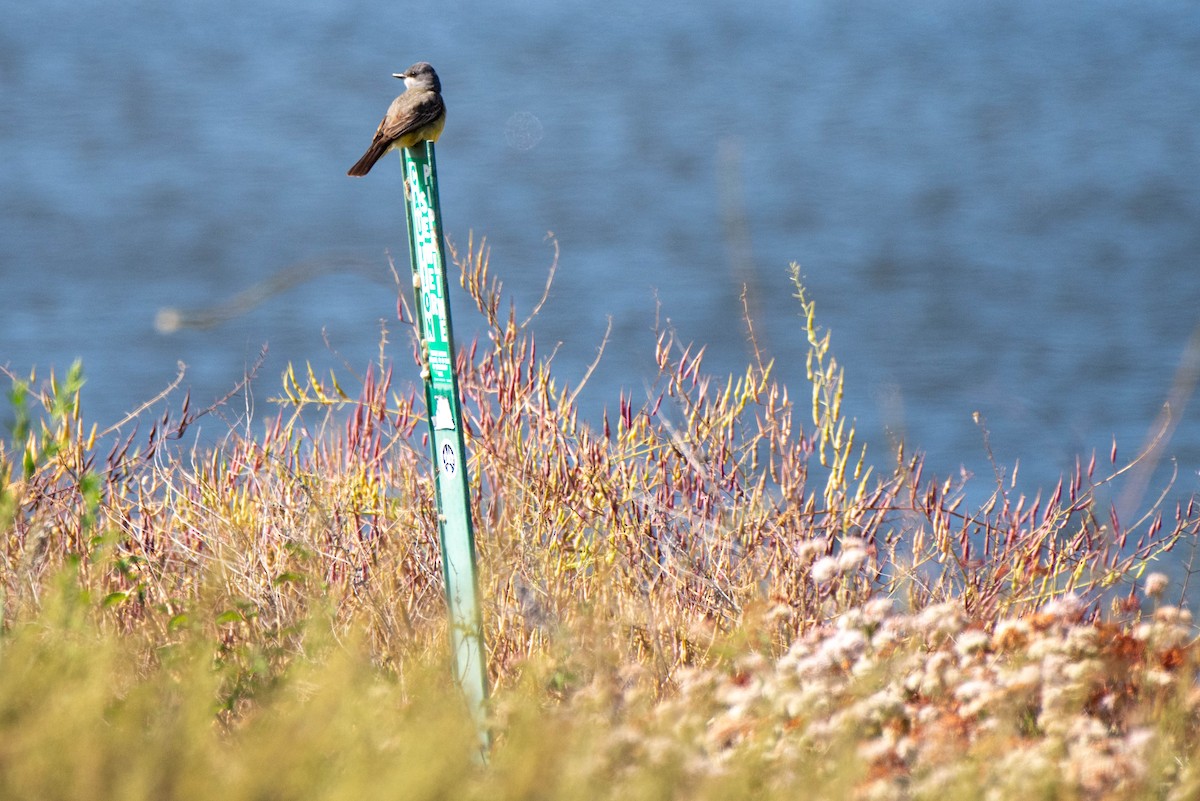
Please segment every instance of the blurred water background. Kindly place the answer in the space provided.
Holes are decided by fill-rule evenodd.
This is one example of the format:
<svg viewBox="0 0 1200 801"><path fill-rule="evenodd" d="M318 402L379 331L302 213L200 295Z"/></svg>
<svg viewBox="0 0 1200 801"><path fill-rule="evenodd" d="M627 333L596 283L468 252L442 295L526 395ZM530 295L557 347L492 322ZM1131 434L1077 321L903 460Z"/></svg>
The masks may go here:
<svg viewBox="0 0 1200 801"><path fill-rule="evenodd" d="M709 371L742 373L749 358L738 295L748 283L762 343L777 360L777 374L805 405L803 323L787 274L796 260L847 375L846 406L885 472L890 439L903 438L941 476L971 471L985 495L994 480L976 411L985 419L995 460L1029 490L1052 484L1077 455L1117 446L1129 457L1145 442L1174 386L1179 415L1162 452L1157 483L1178 464L1177 493L1197 491L1200 448L1197 403L1185 407L1197 357L1188 344L1200 323L1200 13L1190 1L876 0L735 3L536 0L515 4L461 0L434 4L351 2L40 2L5 6L0 45L0 363L18 372L85 362L85 416L108 425L170 383L181 360L196 403L213 401L236 383L265 342L271 353L252 391L257 416L266 417L286 363L363 367L378 355L381 320L387 320L405 383L414 381L385 254L406 269L407 243L395 155L362 180L346 177L400 84L389 75L417 60L431 60L442 77L450 118L438 150L444 220L452 242L487 236L493 267L523 312L539 297L558 240L562 254L551 299L533 326L563 380L580 379L612 319L611 341L582 401L593 420L625 388L640 397L651 380L655 319L706 349ZM266 280L298 272L316 275L213 327L164 333L154 327L160 309L206 310ZM480 324L458 297L459 343Z"/></svg>

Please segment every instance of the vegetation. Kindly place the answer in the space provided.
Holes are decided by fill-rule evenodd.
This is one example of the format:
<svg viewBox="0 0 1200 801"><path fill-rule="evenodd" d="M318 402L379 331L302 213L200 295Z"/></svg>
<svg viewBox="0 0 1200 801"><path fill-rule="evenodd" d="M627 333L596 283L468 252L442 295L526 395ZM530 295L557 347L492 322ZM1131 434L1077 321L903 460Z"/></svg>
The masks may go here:
<svg viewBox="0 0 1200 801"><path fill-rule="evenodd" d="M1121 520L1105 500L1124 467L1084 460L1045 497L1025 498L1001 481L980 508L968 508L964 482L926 477L919 455L868 461L842 411L843 376L799 281L796 288L808 343L811 398L796 406L763 357L723 383L704 373L701 356L664 331L657 342L658 380L645 400L623 394L599 426L580 421L575 402L581 387L561 383L489 273L485 249L471 246L456 262L490 333L464 348L457 359L468 427L496 744L484 766L448 673L445 617L425 432L416 388L397 389L387 350L354 381L289 369L271 419L234 421L219 447L185 447L181 441L202 414L188 404L151 422L137 415L103 432L83 422L78 366L62 380L13 377L14 437L0 448L0 525L4 549L0 643L0 797L41 799L632 798L1193 798L1200 794L1198 656L1190 613L1166 601L1169 580L1147 567L1180 542L1195 543L1200 513L1191 502Z"/></svg>

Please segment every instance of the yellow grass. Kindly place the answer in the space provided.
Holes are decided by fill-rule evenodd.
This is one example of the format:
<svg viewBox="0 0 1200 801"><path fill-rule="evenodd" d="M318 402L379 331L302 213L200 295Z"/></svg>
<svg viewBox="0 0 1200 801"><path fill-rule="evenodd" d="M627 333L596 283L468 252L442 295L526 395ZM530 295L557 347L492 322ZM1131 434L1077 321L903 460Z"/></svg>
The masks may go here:
<svg viewBox="0 0 1200 801"><path fill-rule="evenodd" d="M491 331L460 354L497 744L487 767L478 765L463 708L447 678L444 604L423 420L409 348L390 347L356 379L290 368L268 419L239 421L217 447L187 446L189 427L203 414L183 399L170 414L97 431L83 416L80 367L58 380L13 375L14 436L0 447L0 531L4 538L0 648L0 798L844 798L1193 797L1199 791L1191 754L1196 731L1195 652L1190 615L1165 601L1165 577L1144 575L1155 559L1181 541L1194 542L1200 518L1194 506L1140 509L1136 520L1118 520L1103 501L1125 468L1092 458L1033 500L998 485L979 508L968 508L963 484L925 476L919 456L865 454L842 410L843 376L813 303L797 282L798 309L809 341L809 384L788 394L763 360L726 379L706 374L701 354L662 331L656 349L659 373L648 397L617 397L599 425L581 421L574 401L582 388L557 381L515 309L506 312L483 249L472 247L456 262Z"/></svg>

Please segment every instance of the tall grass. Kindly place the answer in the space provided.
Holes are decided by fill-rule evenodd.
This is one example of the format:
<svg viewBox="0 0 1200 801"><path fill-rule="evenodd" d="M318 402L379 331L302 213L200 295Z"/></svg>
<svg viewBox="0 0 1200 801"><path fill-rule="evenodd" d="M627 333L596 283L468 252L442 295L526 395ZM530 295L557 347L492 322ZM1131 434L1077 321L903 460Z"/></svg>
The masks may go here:
<svg viewBox="0 0 1200 801"><path fill-rule="evenodd" d="M235 798L436 797L794 797L801 786L817 797L1024 796L1155 797L1196 787L1189 745L1196 729L1195 656L1188 613L1164 602L1163 577L1143 575L1155 559L1198 532L1200 515L1192 502L1122 520L1105 500L1125 469L1115 457L1083 459L1054 489L1029 499L1000 484L974 509L961 482L926 476L920 457L901 452L868 459L842 409L843 375L812 302L796 279L798 308L809 347L808 386L796 404L763 357L724 381L705 373L702 352L659 334L656 381L645 396L621 395L596 426L581 420L575 401L584 387L560 382L489 270L485 247L472 244L454 259L488 330L459 353L498 744L487 769L475 766L464 713L444 679L447 636L425 434L416 389L393 372L416 375L418 346L397 367L386 350L356 378L288 368L273 417L236 421L218 448L183 445L201 415L188 401L154 421L135 417L103 432L83 421L79 367L60 380L13 376L14 438L0 447L3 625L0 643L0 781L5 797Z"/></svg>

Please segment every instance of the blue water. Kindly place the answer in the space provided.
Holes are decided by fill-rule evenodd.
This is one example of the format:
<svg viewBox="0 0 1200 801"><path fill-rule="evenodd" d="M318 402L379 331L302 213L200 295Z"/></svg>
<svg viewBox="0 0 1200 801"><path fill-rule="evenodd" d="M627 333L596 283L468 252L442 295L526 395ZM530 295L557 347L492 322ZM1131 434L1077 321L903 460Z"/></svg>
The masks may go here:
<svg viewBox="0 0 1200 801"><path fill-rule="evenodd" d="M271 353L249 401L265 416L287 361L362 367L377 355L382 320L399 341L386 254L407 260L398 168L391 157L364 180L345 177L399 86L390 74L421 58L434 63L442 78L450 119L438 149L443 214L452 241L487 236L493 268L523 311L536 302L554 251L545 234L555 232L563 254L551 301L533 327L564 381L581 378L612 318L613 336L583 401L590 415L614 404L619 386L640 394L651 380L655 315L706 349L712 372L741 372L750 354L739 318L741 284L748 281L762 339L796 397L805 397L803 324L786 275L796 260L847 374L847 406L884 470L889 439L902 436L941 475L974 472L985 489L993 473L974 412L985 418L994 457L1007 470L1019 461L1025 489L1051 483L1076 454L1117 445L1130 457L1148 437L1200 321L1200 10L1184 2L817 0L809 3L608 2L443 3L423 14L399 3L49 2L7 6L0 38L0 363L19 372L85 361L85 416L109 424L167 384L183 361L196 402L214 400L234 384L265 342ZM162 307L203 310L298 264L326 272L214 327L160 334L153 323ZM1176 460L1180 493L1200 487L1200 417L1192 402L1164 448L1163 470ZM479 324L459 302L460 341ZM745 223L745 239L729 236L728 210Z"/></svg>

